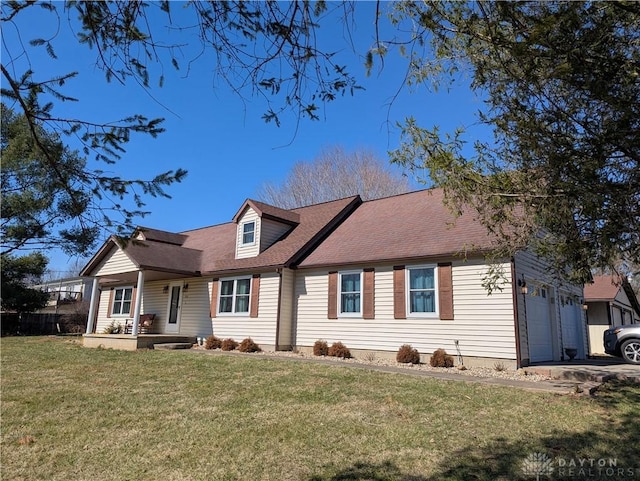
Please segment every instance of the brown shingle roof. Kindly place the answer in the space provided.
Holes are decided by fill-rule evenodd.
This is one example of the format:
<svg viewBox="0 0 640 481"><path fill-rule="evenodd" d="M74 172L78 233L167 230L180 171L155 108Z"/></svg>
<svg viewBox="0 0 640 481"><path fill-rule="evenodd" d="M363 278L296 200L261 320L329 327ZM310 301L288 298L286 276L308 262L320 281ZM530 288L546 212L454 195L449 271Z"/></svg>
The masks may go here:
<svg viewBox="0 0 640 481"><path fill-rule="evenodd" d="M621 283L618 278L610 275L602 275L600 276L594 276L592 284L586 284L584 287L584 296L586 301L609 301L615 299L621 287Z"/></svg>
<svg viewBox="0 0 640 481"><path fill-rule="evenodd" d="M233 218L233 222L237 223L247 207L251 207L259 216L274 219L289 224L297 224L301 221L299 215L293 210L282 209L274 206L250 199L248 198Z"/></svg>
<svg viewBox="0 0 640 481"><path fill-rule="evenodd" d="M155 270L185 274L194 273L200 269L202 252L197 250L187 248L173 244L154 241L144 241L140 242L130 242L124 249L125 253L138 267Z"/></svg>
<svg viewBox="0 0 640 481"><path fill-rule="evenodd" d="M294 224L289 232L257 256L243 259L235 259L236 224L229 223L188 231L178 234L147 228L141 228L136 232L143 232L146 240L131 240L122 249L136 266L147 269L184 274L211 274L269 269L292 264L296 262L306 250L317 243L348 214L361 203L359 195L347 198L291 210L287 216L287 220ZM84 275L89 275L118 242L116 238L110 238L83 270ZM267 209L265 204L260 203L255 205L272 215L283 209Z"/></svg>
<svg viewBox="0 0 640 481"><path fill-rule="evenodd" d="M409 193L365 202L352 214L317 248L301 263L299 267L325 266L424 258L447 257L458 255L465 251L481 251L491 247L493 239L486 230L473 216L471 212L466 212L456 219L443 204L443 192L440 188Z"/></svg>
<svg viewBox="0 0 640 481"><path fill-rule="evenodd" d="M182 245L186 239L186 236L179 234L174 233L146 227L139 227L137 230L142 236L144 240L161 242L171 244L178 245Z"/></svg>
<svg viewBox="0 0 640 481"><path fill-rule="evenodd" d="M202 251L201 270L202 274L209 273L249 270L287 265L295 261L300 253L318 241L324 234L327 228L332 228L334 224L339 222L355 207L361 202L359 196L355 196L347 198L291 210L299 219L299 224L293 227L291 231L256 257L240 259L235 259L236 224L230 223L182 233L188 237L183 247Z"/></svg>

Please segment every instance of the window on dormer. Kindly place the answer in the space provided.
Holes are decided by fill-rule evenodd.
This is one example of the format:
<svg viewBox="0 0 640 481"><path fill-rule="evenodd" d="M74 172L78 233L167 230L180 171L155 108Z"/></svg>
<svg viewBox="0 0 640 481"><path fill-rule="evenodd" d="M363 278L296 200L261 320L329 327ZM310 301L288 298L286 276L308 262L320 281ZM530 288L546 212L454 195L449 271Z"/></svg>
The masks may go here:
<svg viewBox="0 0 640 481"><path fill-rule="evenodd" d="M255 221L248 222L243 225L242 238L242 244L244 245L253 244L255 241Z"/></svg>

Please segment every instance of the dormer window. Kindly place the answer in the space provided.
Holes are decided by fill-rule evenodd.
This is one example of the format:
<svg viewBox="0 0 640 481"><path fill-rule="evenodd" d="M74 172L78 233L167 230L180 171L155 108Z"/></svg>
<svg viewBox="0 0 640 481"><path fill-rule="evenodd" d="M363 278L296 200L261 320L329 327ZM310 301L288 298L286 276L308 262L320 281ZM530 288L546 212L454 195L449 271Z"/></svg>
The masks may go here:
<svg viewBox="0 0 640 481"><path fill-rule="evenodd" d="M254 244L255 240L255 221L251 221L243 224L242 239L242 245L249 245Z"/></svg>

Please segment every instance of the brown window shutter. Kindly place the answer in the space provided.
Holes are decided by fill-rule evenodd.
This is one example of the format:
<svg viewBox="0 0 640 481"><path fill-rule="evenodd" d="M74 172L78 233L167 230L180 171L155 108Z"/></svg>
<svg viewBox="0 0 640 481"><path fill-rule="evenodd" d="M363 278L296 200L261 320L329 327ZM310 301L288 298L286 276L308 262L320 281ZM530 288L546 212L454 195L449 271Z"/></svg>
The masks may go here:
<svg viewBox="0 0 640 481"><path fill-rule="evenodd" d="M363 275L364 279L363 282L363 319L375 319L375 272L373 268L369 268L364 270Z"/></svg>
<svg viewBox="0 0 640 481"><path fill-rule="evenodd" d="M454 320L453 303L452 269L452 263L438 263L438 287L439 309L440 320Z"/></svg>
<svg viewBox="0 0 640 481"><path fill-rule="evenodd" d="M257 318L258 316L259 299L260 279L260 274L255 274L252 278L251 284L250 305L250 318Z"/></svg>
<svg viewBox="0 0 640 481"><path fill-rule="evenodd" d="M219 279L215 278L212 282L212 289L210 305L210 318L216 318L217 308L218 293L219 285Z"/></svg>
<svg viewBox="0 0 640 481"><path fill-rule="evenodd" d="M406 319L406 305L405 282L405 266L394 266L393 282L394 294L394 319Z"/></svg>
<svg viewBox="0 0 640 481"><path fill-rule="evenodd" d="M110 293L109 302L107 308L107 316L108 318L112 317L113 304L114 296L114 288L112 288L110 289Z"/></svg>
<svg viewBox="0 0 640 481"><path fill-rule="evenodd" d="M328 277L328 319L338 319L337 310L337 294L338 272L329 272Z"/></svg>

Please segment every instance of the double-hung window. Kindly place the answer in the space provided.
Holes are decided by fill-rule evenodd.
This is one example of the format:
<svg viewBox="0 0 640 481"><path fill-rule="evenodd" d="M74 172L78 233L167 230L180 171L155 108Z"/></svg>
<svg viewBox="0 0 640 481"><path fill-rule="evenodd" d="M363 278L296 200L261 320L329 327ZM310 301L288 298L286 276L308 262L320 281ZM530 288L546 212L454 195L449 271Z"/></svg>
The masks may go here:
<svg viewBox="0 0 640 481"><path fill-rule="evenodd" d="M111 312L112 316L129 316L131 313L131 309L133 293L133 287L119 287L114 289L113 298L113 302Z"/></svg>
<svg viewBox="0 0 640 481"><path fill-rule="evenodd" d="M339 285L339 299L340 315L359 315L361 311L362 285L362 272L345 272L340 274Z"/></svg>
<svg viewBox="0 0 640 481"><path fill-rule="evenodd" d="M436 286L435 267L431 266L420 266L418 267L411 267L407 268L408 284L408 310L409 314L418 315L435 315L437 303L436 300Z"/></svg>
<svg viewBox="0 0 640 481"><path fill-rule="evenodd" d="M255 238L255 228L256 224L254 221L243 223L242 230L242 245L254 244Z"/></svg>
<svg viewBox="0 0 640 481"><path fill-rule="evenodd" d="M251 277L241 277L243 278L223 279L220 280L220 289L218 309L218 313L239 314L249 313L251 281Z"/></svg>

